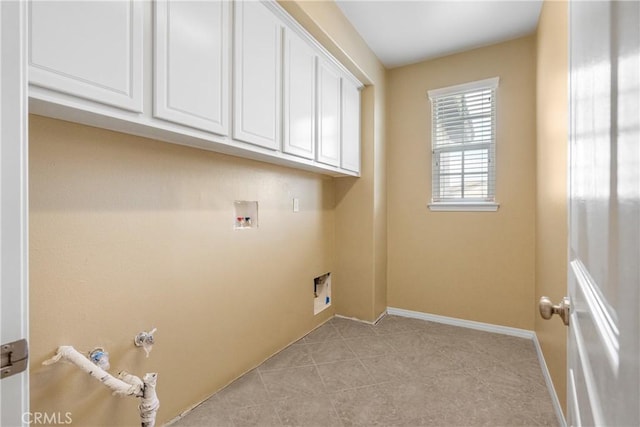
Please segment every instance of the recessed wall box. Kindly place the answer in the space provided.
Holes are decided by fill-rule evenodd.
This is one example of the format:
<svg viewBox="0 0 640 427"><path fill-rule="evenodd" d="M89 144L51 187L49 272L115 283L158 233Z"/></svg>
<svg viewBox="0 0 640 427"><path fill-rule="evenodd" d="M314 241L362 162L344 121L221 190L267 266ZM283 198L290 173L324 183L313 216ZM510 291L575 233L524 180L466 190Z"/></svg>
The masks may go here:
<svg viewBox="0 0 640 427"><path fill-rule="evenodd" d="M331 274L330 272L323 275L317 277L313 279L314 311L314 315L319 313L331 305Z"/></svg>
<svg viewBox="0 0 640 427"><path fill-rule="evenodd" d="M243 229L253 229L258 227L258 201L234 201L234 229L238 230Z"/></svg>

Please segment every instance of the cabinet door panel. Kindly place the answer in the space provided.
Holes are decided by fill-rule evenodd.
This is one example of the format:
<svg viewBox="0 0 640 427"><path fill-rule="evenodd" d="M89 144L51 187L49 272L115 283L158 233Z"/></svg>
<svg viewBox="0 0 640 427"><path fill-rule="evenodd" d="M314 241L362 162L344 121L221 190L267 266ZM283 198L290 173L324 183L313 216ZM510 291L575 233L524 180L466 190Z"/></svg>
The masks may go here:
<svg viewBox="0 0 640 427"><path fill-rule="evenodd" d="M30 83L79 97L137 112L142 112L142 80L143 2L133 1L34 1L29 4L29 65Z"/></svg>
<svg viewBox="0 0 640 427"><path fill-rule="evenodd" d="M155 5L155 79L154 116L180 124L224 135L228 135L229 75L229 3L225 1L190 1L160 0Z"/></svg>
<svg viewBox="0 0 640 427"><path fill-rule="evenodd" d="M260 2L248 1L235 2L234 33L234 103L233 134L235 139L276 150L280 148L281 116L281 51L282 25L268 8Z"/></svg>
<svg viewBox="0 0 640 427"><path fill-rule="evenodd" d="M342 137L341 168L355 172L360 172L360 93L357 87L347 80L343 79L342 82Z"/></svg>
<svg viewBox="0 0 640 427"><path fill-rule="evenodd" d="M321 61L318 68L318 142L317 161L334 166L340 166L341 122L341 79L339 74L327 64Z"/></svg>
<svg viewBox="0 0 640 427"><path fill-rule="evenodd" d="M285 34L284 63L284 127L283 148L284 152L311 159L314 158L315 153L316 71L316 60L317 56L308 44L299 37L288 30Z"/></svg>

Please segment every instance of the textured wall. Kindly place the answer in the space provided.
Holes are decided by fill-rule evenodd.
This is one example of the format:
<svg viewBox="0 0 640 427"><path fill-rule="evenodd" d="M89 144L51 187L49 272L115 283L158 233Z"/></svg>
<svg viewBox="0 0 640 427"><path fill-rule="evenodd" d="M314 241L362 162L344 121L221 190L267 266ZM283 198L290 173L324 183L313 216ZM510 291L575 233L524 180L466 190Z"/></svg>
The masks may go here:
<svg viewBox="0 0 640 427"><path fill-rule="evenodd" d="M534 297L535 211L535 38L531 36L491 46L395 69L388 71L387 97L388 125L388 250L388 294L389 306L429 313L532 330L534 323L533 301ZM431 135L430 104L426 94L429 90L496 76L501 77L497 97L497 170L496 195L501 208L496 212L431 212L427 207L431 197Z"/></svg>
<svg viewBox="0 0 640 427"><path fill-rule="evenodd" d="M74 422L85 425L137 423L136 400L111 398L107 389L69 365L39 366L60 344L72 345L84 352L101 345L111 353L113 373L124 369L139 375L149 371L159 371L160 421L166 421L196 403L328 318L333 309L313 317L312 277L334 270L334 184L329 178L32 115L30 128L31 328L31 398L33 411L72 412ZM259 229L233 231L233 200L257 200L259 204ZM134 334L157 326L157 343L149 359L131 344ZM292 213L291 198L300 197L300 213Z"/></svg>
<svg viewBox="0 0 640 427"><path fill-rule="evenodd" d="M538 26L537 39L537 183L536 206L536 301L543 295L549 296L556 304L566 294L568 245L567 212L568 99L568 3L545 1ZM562 405L566 408L566 340L567 328L556 318L546 321L536 314L535 327L557 394Z"/></svg>
<svg viewBox="0 0 640 427"><path fill-rule="evenodd" d="M368 85L362 92L362 165L360 178L341 178L336 180L336 282L335 291L336 313L373 322L387 308L387 187L385 126L387 122L385 113L386 72L382 65L333 1L280 1L281 5L300 22L359 78Z"/></svg>
<svg viewBox="0 0 640 427"><path fill-rule="evenodd" d="M107 390L69 366L41 367L41 362L52 355L58 345L71 344L83 352L102 345L111 353L112 371L126 369L136 374L159 371L158 389L162 403L157 421L166 422L306 333L335 312L372 321L386 306L386 220L384 160L384 98L385 70L333 2L284 2L280 3L364 82L362 130L363 139L362 178L332 178L39 117L31 116L30 154L31 228L31 411L73 413L74 423L86 425L129 425L138 423L136 400L112 398ZM311 278L327 271L333 271L333 307L317 317L312 317ZM233 200L259 200L260 228L252 231L233 231ZM131 342L135 333L157 326L157 344L148 360ZM291 198L300 197L301 213L291 213Z"/></svg>

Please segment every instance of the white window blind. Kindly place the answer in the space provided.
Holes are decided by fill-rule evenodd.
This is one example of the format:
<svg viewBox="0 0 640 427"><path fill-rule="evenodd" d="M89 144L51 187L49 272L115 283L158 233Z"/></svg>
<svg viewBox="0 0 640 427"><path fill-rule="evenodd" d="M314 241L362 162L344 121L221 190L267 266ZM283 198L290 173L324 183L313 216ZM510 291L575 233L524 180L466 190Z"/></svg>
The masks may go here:
<svg viewBox="0 0 640 427"><path fill-rule="evenodd" d="M451 87L429 91L429 95L432 105L432 204L495 203L495 155L496 133L496 91L499 78L494 78Z"/></svg>

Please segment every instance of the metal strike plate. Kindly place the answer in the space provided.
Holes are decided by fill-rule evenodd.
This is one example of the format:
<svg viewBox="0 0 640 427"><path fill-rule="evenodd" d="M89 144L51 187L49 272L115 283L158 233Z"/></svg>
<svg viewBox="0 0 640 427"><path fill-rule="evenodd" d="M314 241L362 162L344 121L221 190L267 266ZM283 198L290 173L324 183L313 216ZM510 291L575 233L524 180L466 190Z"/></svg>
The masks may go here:
<svg viewBox="0 0 640 427"><path fill-rule="evenodd" d="M21 372L27 369L28 363L28 344L25 338L14 342L0 345L1 353L0 378L2 379Z"/></svg>

